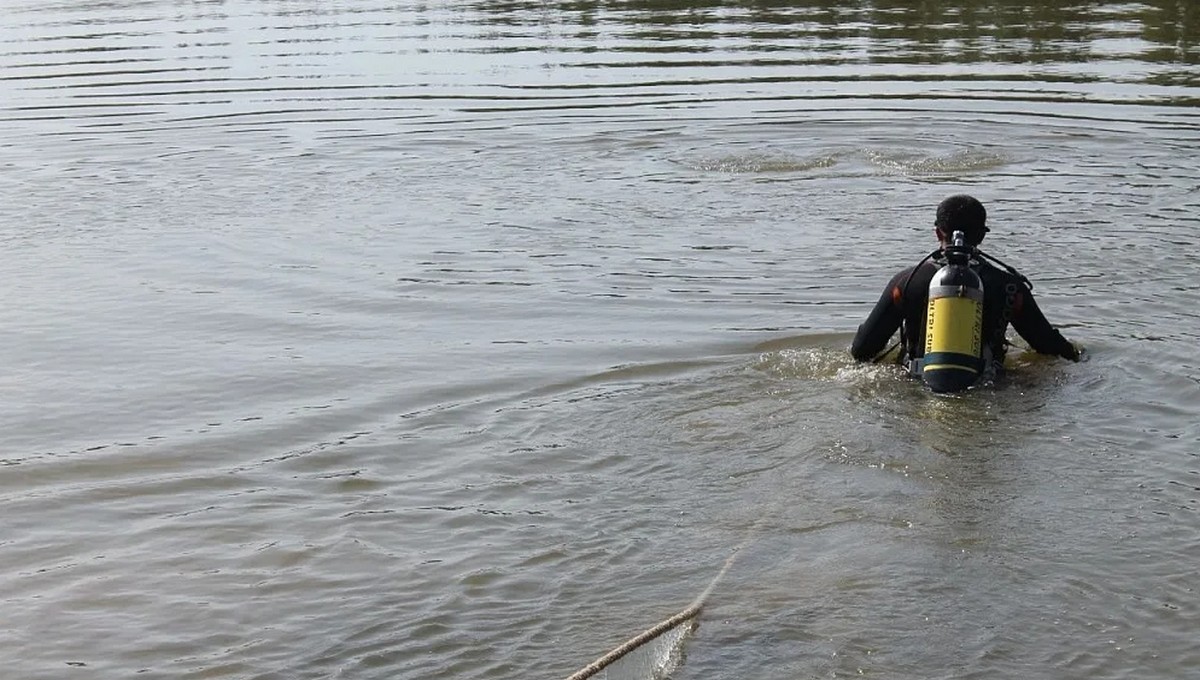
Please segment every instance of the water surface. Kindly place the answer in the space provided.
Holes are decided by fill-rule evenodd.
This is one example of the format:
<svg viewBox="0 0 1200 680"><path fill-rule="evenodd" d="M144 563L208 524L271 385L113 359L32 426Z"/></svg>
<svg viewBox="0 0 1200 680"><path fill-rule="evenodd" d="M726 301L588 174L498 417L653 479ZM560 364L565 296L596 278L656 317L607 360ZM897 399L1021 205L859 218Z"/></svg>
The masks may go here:
<svg viewBox="0 0 1200 680"><path fill-rule="evenodd" d="M671 678L1125 678L1182 678L1195 668L1200 552L1200 375L1195 250L1200 210L1200 17L1189 3L897 3L550 2L352 3L8 0L0 27L0 241L5 251L0 434L0 658L11 677L396 678L561 678L695 599L739 544ZM1090 353L1079 365L1014 351L1007 383L953 399L932 398L893 367L853 365L845 347L889 276L931 250L933 207L958 191L985 201L993 228L984 248L1026 272L1049 318Z"/></svg>

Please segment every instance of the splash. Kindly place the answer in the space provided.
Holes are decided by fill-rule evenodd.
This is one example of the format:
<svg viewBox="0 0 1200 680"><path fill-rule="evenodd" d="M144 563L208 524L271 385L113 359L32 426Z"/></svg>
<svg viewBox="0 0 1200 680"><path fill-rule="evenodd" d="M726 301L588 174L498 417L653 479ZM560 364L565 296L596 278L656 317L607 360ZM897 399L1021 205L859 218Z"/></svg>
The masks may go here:
<svg viewBox="0 0 1200 680"><path fill-rule="evenodd" d="M695 170L736 174L756 174L802 172L831 167L837 163L837 158L832 155L821 155L810 157L800 157L784 154L751 153L753 154L729 155L716 158L706 159L684 164Z"/></svg>
<svg viewBox="0 0 1200 680"><path fill-rule="evenodd" d="M849 383L870 382L895 375L899 369L894 364L884 363L875 364L857 362L844 351L825 348L803 348L799 349L786 349L760 354L752 366L756 369L780 378Z"/></svg>
<svg viewBox="0 0 1200 680"><path fill-rule="evenodd" d="M967 173L994 169L1006 165L1010 159L997 153L962 150L943 155L932 156L918 152L887 150L870 150L866 155L868 161L886 174L895 175L939 175Z"/></svg>

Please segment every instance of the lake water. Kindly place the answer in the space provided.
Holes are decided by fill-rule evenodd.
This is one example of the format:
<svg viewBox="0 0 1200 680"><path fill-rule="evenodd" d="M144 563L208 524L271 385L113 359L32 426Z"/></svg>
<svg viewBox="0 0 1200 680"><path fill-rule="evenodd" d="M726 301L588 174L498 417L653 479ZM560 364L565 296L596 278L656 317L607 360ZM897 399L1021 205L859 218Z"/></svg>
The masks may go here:
<svg viewBox="0 0 1200 680"><path fill-rule="evenodd" d="M1110 3L698 2L593 0L402 2L4 0L0 31L0 244L4 251L0 390L0 664L5 678L562 678L713 588L670 678L1184 678L1200 669L1200 262L1200 9L1186 0ZM890 275L933 249L933 209L942 198L966 191L985 201L992 231L983 248L1026 272L1049 319L1089 352L1078 365L1014 350L1007 382L953 398L934 398L891 365L854 365L846 347Z"/></svg>

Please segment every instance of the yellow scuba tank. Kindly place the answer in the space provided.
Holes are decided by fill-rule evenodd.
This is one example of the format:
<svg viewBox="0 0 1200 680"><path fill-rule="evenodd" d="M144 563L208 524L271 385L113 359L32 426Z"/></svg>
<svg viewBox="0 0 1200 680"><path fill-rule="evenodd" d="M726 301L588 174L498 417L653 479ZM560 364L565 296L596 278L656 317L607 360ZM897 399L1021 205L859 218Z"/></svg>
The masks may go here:
<svg viewBox="0 0 1200 680"><path fill-rule="evenodd" d="M964 390L975 382L982 369L982 324L984 289L979 275L969 267L972 248L966 245L963 232L955 231L952 237L952 244L945 249L948 262L933 277L929 285L924 351L921 363L921 377L933 392L954 392Z"/></svg>

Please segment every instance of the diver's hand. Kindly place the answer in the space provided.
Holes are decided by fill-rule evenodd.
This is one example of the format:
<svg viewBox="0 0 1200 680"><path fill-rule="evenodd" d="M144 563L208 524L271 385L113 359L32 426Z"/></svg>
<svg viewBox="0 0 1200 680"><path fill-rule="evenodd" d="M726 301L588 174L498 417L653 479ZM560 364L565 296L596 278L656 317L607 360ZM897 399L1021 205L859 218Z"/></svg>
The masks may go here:
<svg viewBox="0 0 1200 680"><path fill-rule="evenodd" d="M1068 341L1070 350L1064 351L1061 356L1074 362L1078 362L1084 359L1085 352L1085 348L1081 345L1077 343Z"/></svg>

